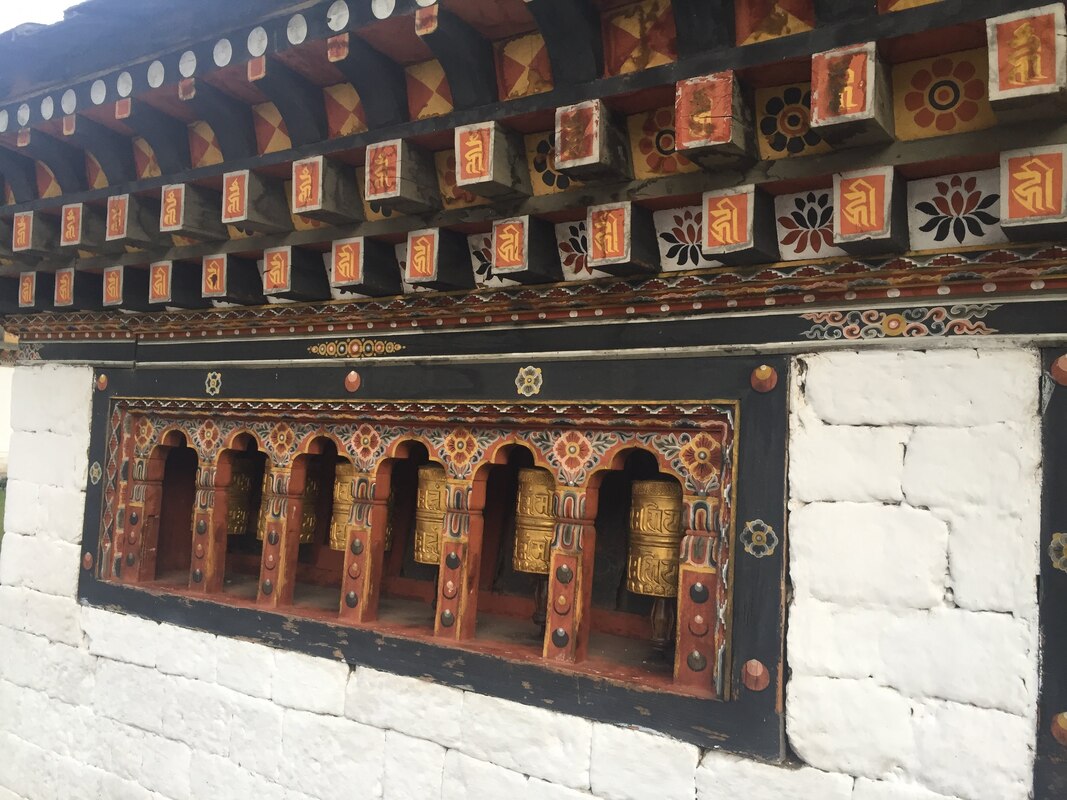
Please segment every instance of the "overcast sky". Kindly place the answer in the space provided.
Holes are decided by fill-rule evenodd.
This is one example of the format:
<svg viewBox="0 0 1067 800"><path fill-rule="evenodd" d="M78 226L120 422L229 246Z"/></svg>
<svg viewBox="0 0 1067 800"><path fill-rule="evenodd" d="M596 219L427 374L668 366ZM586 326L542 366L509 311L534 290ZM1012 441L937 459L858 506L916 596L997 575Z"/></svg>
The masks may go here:
<svg viewBox="0 0 1067 800"><path fill-rule="evenodd" d="M9 30L21 24L29 22L46 23L53 23L62 19L64 9L77 4L78 0L0 0L0 32Z"/></svg>

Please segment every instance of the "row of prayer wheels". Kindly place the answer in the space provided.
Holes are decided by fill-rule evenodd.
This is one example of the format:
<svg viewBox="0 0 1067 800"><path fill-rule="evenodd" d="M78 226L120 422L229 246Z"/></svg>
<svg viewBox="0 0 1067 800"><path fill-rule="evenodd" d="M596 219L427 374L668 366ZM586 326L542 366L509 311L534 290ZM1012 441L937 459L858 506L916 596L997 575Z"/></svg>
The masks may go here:
<svg viewBox="0 0 1067 800"><path fill-rule="evenodd" d="M675 481L649 480L632 483L627 571L627 588L633 593L660 598L677 596L679 548L682 535L682 498L680 486ZM555 481L549 473L540 469L519 469L515 542L512 563L515 571L546 576L550 569L550 550L556 524L552 509ZM419 467L415 517L414 561L430 565L439 565L447 499L445 469L432 463ZM242 535L248 532L255 466L253 459L235 459L229 494L227 526L229 535ZM348 526L353 506L353 464L342 460L336 465L329 541L331 549L345 550ZM310 475L304 490L300 537L301 545L313 542L317 525L316 510L320 489L318 481ZM391 550L393 527L391 501L385 550ZM264 525L258 525L257 538L263 539ZM264 494L269 476L264 476Z"/></svg>

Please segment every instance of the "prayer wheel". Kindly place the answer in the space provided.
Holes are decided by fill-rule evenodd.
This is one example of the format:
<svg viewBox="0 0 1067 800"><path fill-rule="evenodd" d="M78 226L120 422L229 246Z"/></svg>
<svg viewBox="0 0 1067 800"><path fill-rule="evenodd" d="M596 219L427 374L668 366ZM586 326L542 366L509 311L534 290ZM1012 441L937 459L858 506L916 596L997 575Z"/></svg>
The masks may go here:
<svg viewBox="0 0 1067 800"><path fill-rule="evenodd" d="M675 482L655 481L634 481L632 488L632 496L627 574L627 588L634 593L661 598L676 597L678 589L679 552L682 535L682 488Z"/></svg>
<svg viewBox="0 0 1067 800"><path fill-rule="evenodd" d="M418 471L418 486L416 503L415 526L414 559L419 563L436 565L440 563L442 538L447 500L447 489L444 469L440 466L429 464L420 467Z"/></svg>
<svg viewBox="0 0 1067 800"><path fill-rule="evenodd" d="M314 543L318 519L317 514L317 507L321 486L317 476L307 475L302 500L302 512L299 544L309 544Z"/></svg>
<svg viewBox="0 0 1067 800"><path fill-rule="evenodd" d="M516 507L516 524L513 566L516 571L528 573L547 575L550 568L550 548L556 524L551 507L556 482L548 472L538 469L520 469L518 475L518 491Z"/></svg>
<svg viewBox="0 0 1067 800"><path fill-rule="evenodd" d="M249 509L253 485L254 462L247 458L234 457L231 468L232 472L231 482L227 490L227 536L239 536L247 533L250 519Z"/></svg>
<svg viewBox="0 0 1067 800"><path fill-rule="evenodd" d="M348 526L354 501L353 488L354 467L349 461L339 461L336 468L333 495L333 507L330 530L330 546L332 550L343 551L347 548Z"/></svg>

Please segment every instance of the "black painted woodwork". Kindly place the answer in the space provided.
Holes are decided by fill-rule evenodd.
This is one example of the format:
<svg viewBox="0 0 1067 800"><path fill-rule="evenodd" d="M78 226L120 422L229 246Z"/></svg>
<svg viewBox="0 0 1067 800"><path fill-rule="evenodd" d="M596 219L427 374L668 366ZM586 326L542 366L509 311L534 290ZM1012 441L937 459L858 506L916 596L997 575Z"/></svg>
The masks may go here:
<svg viewBox="0 0 1067 800"><path fill-rule="evenodd" d="M258 149L251 108L245 104L230 97L203 80L195 80L192 98L186 100L200 118L209 124L216 136L221 151L226 161L254 158L258 153Z"/></svg>
<svg viewBox="0 0 1067 800"><path fill-rule="evenodd" d="M313 144L327 139L329 134L322 90L308 80L279 61L268 59L266 63L265 74L253 83L275 104L286 125L292 144L297 147Z"/></svg>
<svg viewBox="0 0 1067 800"><path fill-rule="evenodd" d="M63 140L91 153L96 159L103 171L109 185L121 184L136 180L137 176L134 159L132 141L125 136L87 117L75 116L73 120L73 128L65 128L63 136Z"/></svg>
<svg viewBox="0 0 1067 800"><path fill-rule="evenodd" d="M368 128L374 129L401 124L409 118L406 81L403 67L376 50L358 36L348 34L348 54L346 58L333 62L349 83L353 85L360 97Z"/></svg>
<svg viewBox="0 0 1067 800"><path fill-rule="evenodd" d="M202 264L198 262L176 262L172 264L170 279L171 299L164 303L152 304L150 308L158 310L159 306L171 307L185 309L194 309L211 308L211 301L202 297Z"/></svg>
<svg viewBox="0 0 1067 800"><path fill-rule="evenodd" d="M440 63L448 80L455 108L466 109L492 104L497 99L497 87L492 45L468 24L440 6L432 6L417 13L436 16L436 25L431 32L419 32L419 36L428 46Z"/></svg>
<svg viewBox="0 0 1067 800"><path fill-rule="evenodd" d="M348 292L375 297L384 297L399 294L402 290L401 273L394 246L388 243L370 239L364 239L361 246L363 251L363 267L362 282L338 287L342 292Z"/></svg>
<svg viewBox="0 0 1067 800"><path fill-rule="evenodd" d="M148 301L149 275L147 270L130 267L119 267L123 270L122 287L122 300L118 305L122 308L134 311L147 311L152 308Z"/></svg>
<svg viewBox="0 0 1067 800"><path fill-rule="evenodd" d="M225 277L225 284L223 296L210 298L243 305L262 305L266 303L261 276L256 261L232 256L227 256L227 263Z"/></svg>
<svg viewBox="0 0 1067 800"><path fill-rule="evenodd" d="M62 308L66 310L84 311L101 310L103 303L103 284L102 275L98 273L92 273L75 270L73 274L73 304Z"/></svg>
<svg viewBox="0 0 1067 800"><path fill-rule="evenodd" d="M85 153L69 144L60 141L40 131L29 131L29 140L22 146L17 147L17 152L47 165L64 193L81 192L88 188L87 179Z"/></svg>
<svg viewBox="0 0 1067 800"><path fill-rule="evenodd" d="M735 0L671 0L676 24L678 54L683 58L713 49L733 46L735 41Z"/></svg>
<svg viewBox="0 0 1067 800"><path fill-rule="evenodd" d="M131 103L130 114L121 121L146 140L152 148L161 172L166 175L188 170L191 166L188 125L156 109L147 103L134 99Z"/></svg>
<svg viewBox="0 0 1067 800"><path fill-rule="evenodd" d="M289 264L290 272L290 290L271 292L272 296L301 301L318 301L330 299L331 293L321 253L295 247L291 248Z"/></svg>
<svg viewBox="0 0 1067 800"><path fill-rule="evenodd" d="M528 0L525 6L534 18L545 41L551 64L554 84L557 88L595 81L602 76L604 67L603 43L599 10L590 0Z"/></svg>

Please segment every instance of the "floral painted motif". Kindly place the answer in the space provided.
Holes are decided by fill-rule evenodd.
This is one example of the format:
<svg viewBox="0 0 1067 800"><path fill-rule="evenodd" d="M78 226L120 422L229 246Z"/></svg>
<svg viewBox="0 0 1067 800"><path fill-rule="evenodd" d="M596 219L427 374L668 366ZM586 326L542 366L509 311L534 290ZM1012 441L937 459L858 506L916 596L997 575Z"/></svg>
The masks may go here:
<svg viewBox="0 0 1067 800"><path fill-rule="evenodd" d="M134 435L138 453L146 453L149 446L153 441L155 434L155 428L151 421L144 417L139 417L135 424L135 431Z"/></svg>
<svg viewBox="0 0 1067 800"><path fill-rule="evenodd" d="M1054 533L1049 548L1049 556L1055 569L1065 572L1067 572L1067 534L1063 533Z"/></svg>
<svg viewBox="0 0 1067 800"><path fill-rule="evenodd" d="M98 485L103 475L102 467L99 461L94 461L89 470L89 478L93 486Z"/></svg>
<svg viewBox="0 0 1067 800"><path fill-rule="evenodd" d="M585 220L577 222L556 224L555 230L564 279L569 281L586 279L596 277L602 274L588 266L589 245Z"/></svg>
<svg viewBox="0 0 1067 800"><path fill-rule="evenodd" d="M221 446L222 438L222 433L219 427L214 421L209 419L203 422L197 429L193 436L193 440L201 452L205 454L212 454Z"/></svg>
<svg viewBox="0 0 1067 800"><path fill-rule="evenodd" d="M748 554L758 559L773 555L779 543L779 539L773 528L762 520L757 520L746 523L740 537L743 547Z"/></svg>
<svg viewBox="0 0 1067 800"><path fill-rule="evenodd" d="M931 233L937 242L943 242L952 237L961 244L970 236L981 238L985 235L989 227L997 225L1000 219L989 211L999 202L1000 194L984 193L978 188L978 178L973 176L964 179L957 174L950 179L936 182L936 192L931 200L917 203L914 209L930 218L919 227L922 232Z"/></svg>
<svg viewBox="0 0 1067 800"><path fill-rule="evenodd" d="M457 185L455 150L447 150L435 154L435 163L438 179L438 185L444 209L462 208L480 205L484 205L489 200L478 196Z"/></svg>
<svg viewBox="0 0 1067 800"><path fill-rule="evenodd" d="M570 431L559 437L553 447L553 454L566 471L573 472L580 470L593 455L593 448L585 435L576 431Z"/></svg>
<svg viewBox="0 0 1067 800"><path fill-rule="evenodd" d="M444 450L447 456L458 471L463 472L465 467L477 456L480 451L477 439L466 429L456 429L448 434L444 441Z"/></svg>
<svg viewBox="0 0 1067 800"><path fill-rule="evenodd" d="M762 113L759 123L761 156L767 160L826 151L828 146L819 133L811 129L811 96L810 83L775 88L757 92L757 102Z"/></svg>
<svg viewBox="0 0 1067 800"><path fill-rule="evenodd" d="M366 463L372 460L377 453L382 443L381 437L375 428L367 424L362 424L352 436L349 443L352 450L361 462Z"/></svg>
<svg viewBox="0 0 1067 800"><path fill-rule="evenodd" d="M632 116L628 122L635 176L639 179L696 171L699 167L676 152L675 110L670 106Z"/></svg>
<svg viewBox="0 0 1067 800"><path fill-rule="evenodd" d="M710 266L719 263L703 254L701 246L702 214L700 206L654 212L654 219L658 237L662 269L668 271Z"/></svg>
<svg viewBox="0 0 1067 800"><path fill-rule="evenodd" d="M276 423L270 430L266 445L276 464L287 464L288 458L296 447L297 439L292 427L285 423Z"/></svg>
<svg viewBox="0 0 1067 800"><path fill-rule="evenodd" d="M527 157L534 195L539 196L565 191L582 184L556 169L556 148L554 131L526 136Z"/></svg>
<svg viewBox="0 0 1067 800"><path fill-rule="evenodd" d="M525 397L531 397L539 394L543 385L543 379L542 370L535 366L528 366L520 369L516 378L515 383L518 395Z"/></svg>
<svg viewBox="0 0 1067 800"><path fill-rule="evenodd" d="M901 337L949 336L971 336L996 334L997 330L989 327L980 320L999 307L995 305L957 305L952 307L912 308L897 312L886 312L874 309L845 312L833 311L804 314L803 318L816 324L802 335L806 338L816 340L853 340Z"/></svg>
<svg viewBox="0 0 1067 800"><path fill-rule="evenodd" d="M896 116L898 137L904 140L924 138L985 128L996 122L988 100L988 78L987 55L984 50L963 52L899 65L894 69L893 82L896 89Z"/></svg>
<svg viewBox="0 0 1067 800"><path fill-rule="evenodd" d="M779 241L783 259L839 256L843 251L833 245L833 227L834 205L829 191L819 190L776 198L776 205Z"/></svg>
<svg viewBox="0 0 1067 800"><path fill-rule="evenodd" d="M222 376L221 372L209 372L205 379L205 391L208 396L217 396L220 394L222 386Z"/></svg>
<svg viewBox="0 0 1067 800"><path fill-rule="evenodd" d="M679 452L679 459L698 484L706 484L721 471L723 460L722 446L716 439L706 433L699 433L682 446Z"/></svg>

